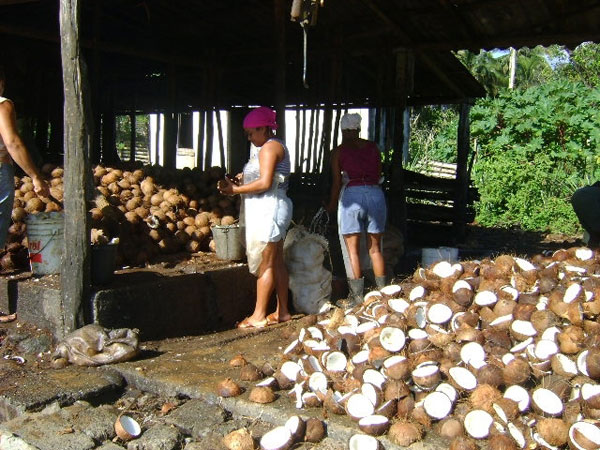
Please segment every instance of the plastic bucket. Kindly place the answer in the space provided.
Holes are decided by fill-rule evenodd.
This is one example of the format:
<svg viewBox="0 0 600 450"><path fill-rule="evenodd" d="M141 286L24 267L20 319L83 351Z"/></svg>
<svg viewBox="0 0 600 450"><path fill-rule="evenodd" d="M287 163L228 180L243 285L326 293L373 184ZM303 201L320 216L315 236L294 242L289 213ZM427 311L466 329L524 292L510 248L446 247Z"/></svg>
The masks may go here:
<svg viewBox="0 0 600 450"><path fill-rule="evenodd" d="M64 212L41 212L36 214L30 214L26 217L25 222L27 227L28 249L32 272L35 275L46 275L60 273L64 238L63 232L64 226Z"/></svg>
<svg viewBox="0 0 600 450"><path fill-rule="evenodd" d="M421 263L422 267L427 267L434 263L441 261L447 261L452 263L458 261L458 248L450 247L445 247L441 247L433 248L422 248Z"/></svg>
<svg viewBox="0 0 600 450"><path fill-rule="evenodd" d="M91 275L93 284L104 284L108 283L112 280L114 273L116 262L117 249L118 245L116 244L106 244L104 245L92 245L92 256Z"/></svg>
<svg viewBox="0 0 600 450"><path fill-rule="evenodd" d="M245 254L242 243L241 228L236 224L234 225L220 225L211 227L213 238L215 242L216 254L219 259L228 260L239 260L243 259Z"/></svg>

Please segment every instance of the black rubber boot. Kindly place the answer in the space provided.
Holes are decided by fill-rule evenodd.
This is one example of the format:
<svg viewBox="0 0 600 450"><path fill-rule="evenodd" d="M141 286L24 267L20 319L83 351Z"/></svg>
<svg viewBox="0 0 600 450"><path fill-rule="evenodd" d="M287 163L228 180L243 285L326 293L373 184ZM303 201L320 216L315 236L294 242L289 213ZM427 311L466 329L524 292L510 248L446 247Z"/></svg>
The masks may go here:
<svg viewBox="0 0 600 450"><path fill-rule="evenodd" d="M386 276L385 275L383 276L376 276L375 278L375 282L377 289L380 289L386 286L387 284L386 280Z"/></svg>
<svg viewBox="0 0 600 450"><path fill-rule="evenodd" d="M338 307L348 309L363 303L364 297L364 278L360 278L358 279L348 279L349 293L347 299L339 300L336 304Z"/></svg>

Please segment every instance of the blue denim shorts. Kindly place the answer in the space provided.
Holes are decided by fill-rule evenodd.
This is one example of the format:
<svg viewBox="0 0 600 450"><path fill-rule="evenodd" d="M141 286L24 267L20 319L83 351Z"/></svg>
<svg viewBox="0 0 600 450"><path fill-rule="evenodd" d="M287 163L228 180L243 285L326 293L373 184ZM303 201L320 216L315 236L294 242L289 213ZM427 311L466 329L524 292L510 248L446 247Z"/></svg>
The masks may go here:
<svg viewBox="0 0 600 450"><path fill-rule="evenodd" d="M387 209L384 194L379 185L369 185L367 186L352 186L345 189L342 196L340 208L340 230L343 235L350 234L359 233L366 230L370 234L384 233L387 214Z"/></svg>
<svg viewBox="0 0 600 450"><path fill-rule="evenodd" d="M12 164L8 163L0 163L0 248L4 247L6 241L8 229L12 223L11 218L13 206L15 190L14 179L14 168Z"/></svg>

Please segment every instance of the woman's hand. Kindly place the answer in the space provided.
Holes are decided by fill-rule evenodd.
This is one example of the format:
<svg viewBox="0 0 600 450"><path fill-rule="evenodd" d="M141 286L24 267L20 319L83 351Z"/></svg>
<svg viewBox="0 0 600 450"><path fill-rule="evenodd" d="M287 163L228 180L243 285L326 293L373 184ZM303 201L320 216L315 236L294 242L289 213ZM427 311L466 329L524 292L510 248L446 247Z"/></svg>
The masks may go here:
<svg viewBox="0 0 600 450"><path fill-rule="evenodd" d="M227 177L224 178L218 181L217 186L217 187L221 194L226 195L234 195L234 185L231 180Z"/></svg>

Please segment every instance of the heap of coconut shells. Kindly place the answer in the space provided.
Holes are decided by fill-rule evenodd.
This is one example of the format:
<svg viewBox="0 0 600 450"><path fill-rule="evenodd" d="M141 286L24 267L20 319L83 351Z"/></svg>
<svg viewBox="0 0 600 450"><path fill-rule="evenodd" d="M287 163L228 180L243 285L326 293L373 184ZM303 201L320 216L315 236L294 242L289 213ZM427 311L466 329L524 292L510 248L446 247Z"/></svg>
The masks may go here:
<svg viewBox="0 0 600 450"><path fill-rule="evenodd" d="M236 222L239 214L239 198L222 196L218 191L216 182L224 176L224 170L217 166L204 171L199 169L170 169L157 166L137 166L127 170L99 165L93 168L94 183L97 191L90 212L92 227L91 244L102 244L119 237L118 265L141 266L152 260L156 255L183 252L214 251L211 229L213 225L230 225ZM1 257L0 264L5 272L28 267L25 217L30 213L62 211L63 191L63 168L46 163L41 169L49 181L51 198L37 197L30 177L15 177L15 199L6 247Z"/></svg>
<svg viewBox="0 0 600 450"><path fill-rule="evenodd" d="M550 256L537 255L530 260L507 255L479 261L439 262L427 268L419 268L410 279L366 294L360 306L319 316L313 326L304 326L284 350L284 357L273 376L260 384L274 384L283 389L298 408L325 408L328 414L348 415L360 430L349 442L350 449L374 449L381 445L376 436L384 435L398 445L407 446L424 438L430 430L447 439L450 449L490 448L495 449L569 448L587 450L600 449L600 256L585 247L558 251Z"/></svg>

